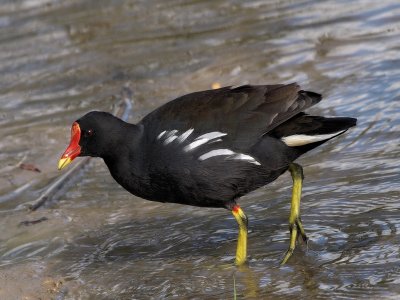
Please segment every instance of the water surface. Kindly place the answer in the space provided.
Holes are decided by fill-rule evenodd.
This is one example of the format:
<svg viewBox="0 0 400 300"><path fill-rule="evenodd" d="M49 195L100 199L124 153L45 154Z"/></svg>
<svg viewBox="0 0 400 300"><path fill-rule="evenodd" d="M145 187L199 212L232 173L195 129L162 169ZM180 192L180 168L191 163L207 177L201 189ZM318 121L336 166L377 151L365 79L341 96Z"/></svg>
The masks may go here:
<svg viewBox="0 0 400 300"><path fill-rule="evenodd" d="M162 298L193 299L232 299L234 277L239 298L258 299L374 298L395 299L400 292L400 200L399 150L400 124L400 5L397 1L129 1L76 1L22 0L1 2L0 11L0 227L0 298L130 299ZM159 105L182 94L209 88L216 82L225 85L277 83L298 81L304 88L322 93L326 99L309 112L327 115L357 117L359 122L356 128L299 159L306 176L301 210L303 222L311 240L308 248L300 245L287 265L282 267L278 265L288 245L288 224L291 178L286 174L271 184L247 196L239 202L250 218L249 267L240 269L233 266L237 230L235 221L228 211L149 202L130 195L113 181L101 160L94 160L44 207L30 214L23 205L37 198L60 173L56 169L58 159L68 142L70 124L89 110L111 110L122 86L128 84L135 90L135 106L130 121L134 122ZM19 169L20 162L33 164L40 169L40 173ZM19 226L20 222L44 217L48 220L30 226Z"/></svg>

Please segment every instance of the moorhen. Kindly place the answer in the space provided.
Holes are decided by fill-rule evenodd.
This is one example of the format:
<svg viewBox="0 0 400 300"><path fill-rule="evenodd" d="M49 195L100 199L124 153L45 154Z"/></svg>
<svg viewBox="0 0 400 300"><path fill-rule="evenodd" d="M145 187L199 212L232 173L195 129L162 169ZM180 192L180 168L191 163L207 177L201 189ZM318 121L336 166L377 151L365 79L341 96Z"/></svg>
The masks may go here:
<svg viewBox="0 0 400 300"><path fill-rule="evenodd" d="M70 143L59 161L58 168L62 169L79 156L102 157L113 178L123 187L132 194L151 201L170 202L203 207L225 208L231 210L239 226L238 242L235 263L241 266L246 260L248 219L236 201L242 196L275 180L288 169L293 179L293 189L289 221L290 237L290 245L282 261L286 262L292 254L299 236L307 243L307 237L300 218L300 203L303 175L302 167L293 161L308 151L343 133L356 124L356 118L311 116L302 111L318 103L322 98L320 94L301 90L297 83L270 85L245 85L237 87L226 87L187 94L165 104L148 114L137 124L129 124L106 112L92 111L73 123Z"/></svg>

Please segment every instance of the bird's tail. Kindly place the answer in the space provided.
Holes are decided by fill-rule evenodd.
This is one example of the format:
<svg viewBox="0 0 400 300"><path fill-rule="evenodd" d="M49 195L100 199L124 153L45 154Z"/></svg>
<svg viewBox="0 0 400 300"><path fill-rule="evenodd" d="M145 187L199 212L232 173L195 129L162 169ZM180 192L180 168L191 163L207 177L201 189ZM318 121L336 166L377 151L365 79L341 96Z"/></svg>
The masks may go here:
<svg viewBox="0 0 400 300"><path fill-rule="evenodd" d="M275 128L271 133L271 134L280 139L288 146L296 149L299 155L311 150L329 140L342 134L352 127L356 125L358 119L346 117L330 117L312 116L302 113L297 115Z"/></svg>

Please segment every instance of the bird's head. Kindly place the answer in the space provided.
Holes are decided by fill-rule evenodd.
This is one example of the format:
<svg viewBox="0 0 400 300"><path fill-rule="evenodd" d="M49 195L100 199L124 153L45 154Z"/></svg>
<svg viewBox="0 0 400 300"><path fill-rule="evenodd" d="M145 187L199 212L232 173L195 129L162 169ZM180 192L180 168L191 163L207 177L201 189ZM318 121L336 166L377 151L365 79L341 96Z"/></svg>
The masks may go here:
<svg viewBox="0 0 400 300"><path fill-rule="evenodd" d="M58 164L58 169L61 170L72 162L76 157L81 156L103 157L113 150L112 148L117 146L119 138L124 134L123 129L126 123L109 113L96 111L92 111L83 116L72 124L71 133L71 139L69 145L61 157Z"/></svg>

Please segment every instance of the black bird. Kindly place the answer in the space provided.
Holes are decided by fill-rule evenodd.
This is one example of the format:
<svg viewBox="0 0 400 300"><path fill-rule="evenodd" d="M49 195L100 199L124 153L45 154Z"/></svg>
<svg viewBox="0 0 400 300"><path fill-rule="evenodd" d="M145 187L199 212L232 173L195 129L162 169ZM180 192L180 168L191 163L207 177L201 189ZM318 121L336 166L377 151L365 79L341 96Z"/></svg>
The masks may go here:
<svg viewBox="0 0 400 300"><path fill-rule="evenodd" d="M320 94L301 90L297 83L287 84L229 87L192 93L178 98L167 103L145 116L138 124L129 124L105 112L91 111L72 124L71 141L59 162L58 168L62 169L78 156L102 157L112 176L120 185L133 194L152 201L180 203L194 206L224 208L231 210L239 226L238 242L235 262L238 266L246 262L247 240L247 217L236 202L240 197L275 180L288 169L293 178L293 190L289 222L290 234L290 245L281 263L285 263L293 253L298 235L307 241L307 237L303 228L299 212L303 175L302 167L292 161L308 151L343 133L356 124L356 118L334 117L329 118L307 115L302 111L320 102L322 98Z"/></svg>

